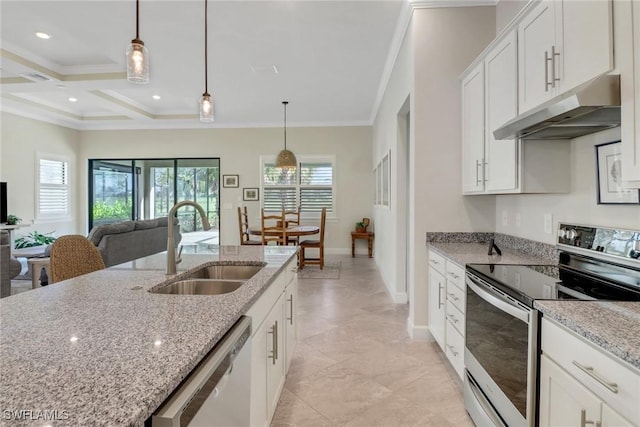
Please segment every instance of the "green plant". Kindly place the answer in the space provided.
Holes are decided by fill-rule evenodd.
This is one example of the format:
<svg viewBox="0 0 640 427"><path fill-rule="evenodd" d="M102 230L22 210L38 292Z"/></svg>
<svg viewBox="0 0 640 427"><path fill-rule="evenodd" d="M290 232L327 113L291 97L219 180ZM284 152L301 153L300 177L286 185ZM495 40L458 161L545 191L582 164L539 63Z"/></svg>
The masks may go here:
<svg viewBox="0 0 640 427"><path fill-rule="evenodd" d="M101 201L95 201L93 209L93 221L107 219L127 219L131 217L132 206L130 201L119 201L108 203Z"/></svg>
<svg viewBox="0 0 640 427"><path fill-rule="evenodd" d="M53 243L56 239L56 237L51 236L52 232L44 234L40 233L37 231L33 231L27 235L16 238L15 243L15 249L22 249L37 246L43 245L47 245Z"/></svg>
<svg viewBox="0 0 640 427"><path fill-rule="evenodd" d="M14 215L10 214L7 217L7 224L10 225L15 225L19 224L22 220L22 219Z"/></svg>

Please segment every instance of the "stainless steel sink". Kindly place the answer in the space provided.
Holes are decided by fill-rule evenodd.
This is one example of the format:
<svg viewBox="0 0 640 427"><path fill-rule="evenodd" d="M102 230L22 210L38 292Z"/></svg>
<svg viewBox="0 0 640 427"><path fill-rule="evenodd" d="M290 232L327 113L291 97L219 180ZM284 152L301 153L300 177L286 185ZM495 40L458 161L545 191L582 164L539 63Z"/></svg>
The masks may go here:
<svg viewBox="0 0 640 427"><path fill-rule="evenodd" d="M235 291L244 284L244 281L238 280L222 280L202 278L191 278L174 282L156 289L152 291L153 293L183 295L219 295L229 293Z"/></svg>
<svg viewBox="0 0 640 427"><path fill-rule="evenodd" d="M263 268L263 265L211 265L195 271L186 277L190 279L207 279L230 280L247 280L254 276L259 271Z"/></svg>

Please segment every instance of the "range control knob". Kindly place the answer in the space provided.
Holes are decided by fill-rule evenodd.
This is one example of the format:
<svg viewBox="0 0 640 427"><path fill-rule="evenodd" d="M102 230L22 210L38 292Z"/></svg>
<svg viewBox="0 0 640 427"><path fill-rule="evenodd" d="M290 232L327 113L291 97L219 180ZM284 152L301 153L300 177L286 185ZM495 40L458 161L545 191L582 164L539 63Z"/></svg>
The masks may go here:
<svg viewBox="0 0 640 427"><path fill-rule="evenodd" d="M572 240L576 238L577 237L577 233L575 229L571 229L566 231L565 236L568 240Z"/></svg>
<svg viewBox="0 0 640 427"><path fill-rule="evenodd" d="M562 239L563 237L564 239L566 235L566 231L562 228L558 230L558 237Z"/></svg>

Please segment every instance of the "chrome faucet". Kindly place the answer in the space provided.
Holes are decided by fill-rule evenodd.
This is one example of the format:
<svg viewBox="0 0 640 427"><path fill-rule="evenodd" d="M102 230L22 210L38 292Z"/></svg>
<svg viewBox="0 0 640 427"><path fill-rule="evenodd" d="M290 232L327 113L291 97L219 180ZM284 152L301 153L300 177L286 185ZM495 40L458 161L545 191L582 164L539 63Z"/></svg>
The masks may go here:
<svg viewBox="0 0 640 427"><path fill-rule="evenodd" d="M177 256L175 252L174 231L174 217L176 212L180 207L187 206L193 206L200 214L202 221L204 230L209 230L211 227L205 212L203 208L197 203L193 201L186 200L177 203L170 209L168 216L168 227L167 250L167 258L166 275L176 275L176 267L181 261L182 245Z"/></svg>

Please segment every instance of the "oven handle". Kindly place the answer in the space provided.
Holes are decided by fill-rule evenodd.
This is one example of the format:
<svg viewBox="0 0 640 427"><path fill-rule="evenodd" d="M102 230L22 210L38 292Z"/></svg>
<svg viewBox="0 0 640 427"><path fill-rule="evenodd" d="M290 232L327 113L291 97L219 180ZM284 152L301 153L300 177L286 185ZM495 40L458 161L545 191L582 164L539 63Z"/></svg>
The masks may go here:
<svg viewBox="0 0 640 427"><path fill-rule="evenodd" d="M514 317L515 317L529 325L530 312L515 305L501 295L478 283L471 277L467 274L467 285L480 297L490 304Z"/></svg>

